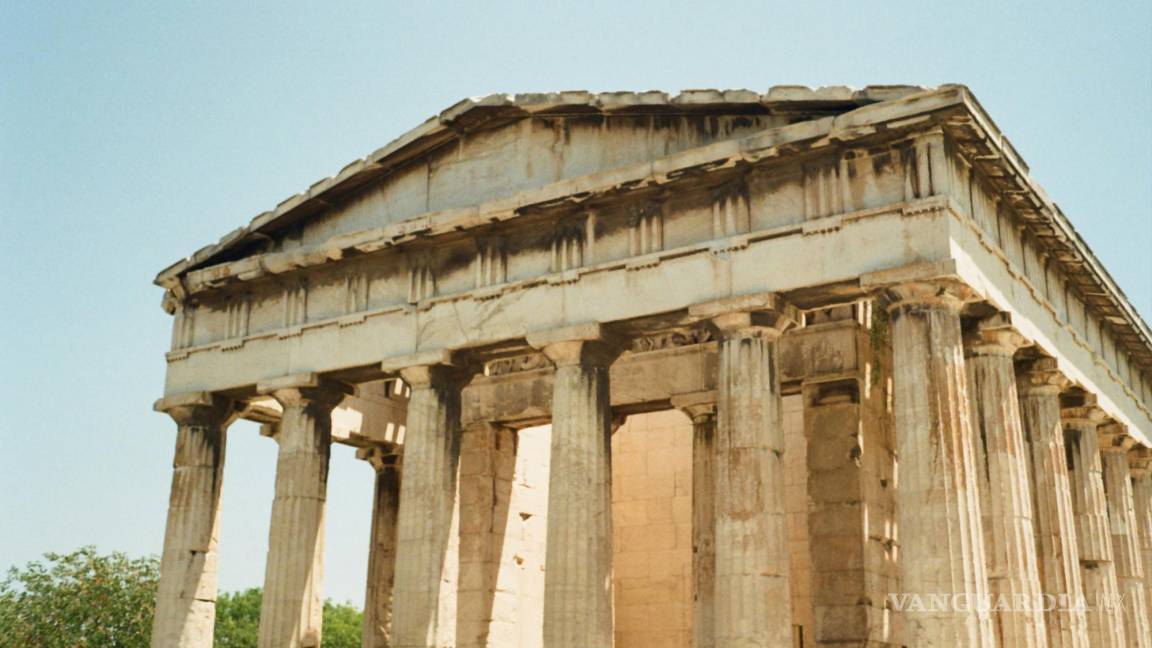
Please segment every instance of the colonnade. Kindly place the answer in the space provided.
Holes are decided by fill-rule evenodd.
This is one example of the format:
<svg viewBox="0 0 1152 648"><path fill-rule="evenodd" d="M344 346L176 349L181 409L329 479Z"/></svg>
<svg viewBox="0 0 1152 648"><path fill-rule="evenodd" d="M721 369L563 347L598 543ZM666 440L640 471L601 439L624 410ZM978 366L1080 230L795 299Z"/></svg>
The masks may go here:
<svg viewBox="0 0 1152 648"><path fill-rule="evenodd" d="M951 603L903 611L900 643L922 646L1148 646L1152 575L1152 480L1147 453L1085 393L1072 389L1050 358L1019 353L1028 343L1001 313L962 322L962 308L972 295L960 284L917 283L891 287L883 295L889 314L893 389L890 406L895 428L898 593ZM502 646L490 634L484 599L493 595L495 485L508 482L515 431L495 425L461 423L461 393L472 372L447 353L390 360L382 369L411 386L403 458L375 447L359 453L377 470L364 630L365 647ZM689 308L689 317L718 334L716 391L672 397L693 422L693 645L711 648L794 645L784 489L784 443L777 341L802 318L793 307L774 299L728 299ZM614 425L608 370L623 347L608 327L587 324L527 337L527 343L548 358L554 368L543 638L546 648L613 645L611 438ZM275 436L279 449L260 633L263 648L320 646L323 530L332 410L348 391L343 385L308 374L258 385L285 410ZM238 409L219 395L197 394L159 402L178 424L177 447L153 646L211 646L220 492L226 427ZM814 643L831 642L846 624L875 640L874 619L839 617L814 633ZM806 432L815 436L828 409L853 404L851 393L844 399L813 396ZM867 500L860 494L836 514L868 517ZM813 595L832 609L844 594L827 587ZM866 490L858 474L848 489ZM870 578L864 558L858 578ZM813 474L827 468L810 459Z"/></svg>

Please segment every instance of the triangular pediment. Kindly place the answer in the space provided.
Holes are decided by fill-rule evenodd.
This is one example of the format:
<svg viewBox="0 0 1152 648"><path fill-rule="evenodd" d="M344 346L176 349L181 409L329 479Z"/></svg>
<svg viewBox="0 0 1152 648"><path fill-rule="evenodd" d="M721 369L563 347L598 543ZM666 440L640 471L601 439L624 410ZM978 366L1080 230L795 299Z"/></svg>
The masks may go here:
<svg viewBox="0 0 1152 648"><path fill-rule="evenodd" d="M309 246L331 237L409 219L428 212L465 207L568 179L642 162L785 125L844 113L864 105L900 98L926 90L916 86L870 86L859 91L842 86L813 89L800 86L777 86L764 93L742 90L690 90L674 95L662 92L572 92L496 95L460 101L379 149L253 218L249 223L160 272L156 282L162 284L191 270L264 252Z"/></svg>

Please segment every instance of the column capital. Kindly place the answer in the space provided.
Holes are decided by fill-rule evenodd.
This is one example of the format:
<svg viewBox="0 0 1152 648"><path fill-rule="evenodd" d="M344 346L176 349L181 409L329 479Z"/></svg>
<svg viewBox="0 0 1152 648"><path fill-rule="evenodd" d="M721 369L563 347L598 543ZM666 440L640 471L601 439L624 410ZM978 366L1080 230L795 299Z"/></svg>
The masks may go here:
<svg viewBox="0 0 1152 648"><path fill-rule="evenodd" d="M976 293L970 286L953 279L936 279L911 281L890 286L883 291L887 302L887 309L889 313L928 308L945 308L958 313L964 304L974 300Z"/></svg>
<svg viewBox="0 0 1152 648"><path fill-rule="evenodd" d="M1126 453L1138 444L1136 439L1128 435L1126 427L1122 424L1114 421L1109 421L1097 426L1100 451L1104 453Z"/></svg>
<svg viewBox="0 0 1152 648"><path fill-rule="evenodd" d="M580 365L609 367L623 349L622 343L598 322L578 325L529 334L526 338L529 345L543 353L556 367Z"/></svg>
<svg viewBox="0 0 1152 648"><path fill-rule="evenodd" d="M1128 457L1131 474L1135 477L1152 475L1152 450L1144 446L1137 445L1129 450Z"/></svg>
<svg viewBox="0 0 1152 648"><path fill-rule="evenodd" d="M1059 371L1056 359L1048 357L1041 357L1022 361L1016 365L1017 377L1017 388L1020 395L1043 394L1057 395L1070 385L1070 381Z"/></svg>
<svg viewBox="0 0 1152 648"><path fill-rule="evenodd" d="M801 311L774 293L759 293L755 294L739 296L690 305L688 310L690 318L698 321L707 320L717 329L722 336L756 333L778 336L790 328L798 325L803 320Z"/></svg>
<svg viewBox="0 0 1152 648"><path fill-rule="evenodd" d="M1004 312L999 312L991 316L979 320L973 328L966 333L964 341L966 356L1006 356L1011 357L1017 350L1030 344L1012 325L1011 314Z"/></svg>
<svg viewBox="0 0 1152 648"><path fill-rule="evenodd" d="M356 458L367 462L378 473L388 469L399 470L402 463L402 455L396 451L399 449L395 446L371 445L358 448L355 454Z"/></svg>
<svg viewBox="0 0 1152 648"><path fill-rule="evenodd" d="M1105 413L1100 408L1093 406L1086 406L1082 407L1061 407L1061 418L1063 423L1080 427L1091 427L1095 429L1107 420Z"/></svg>
<svg viewBox="0 0 1152 648"><path fill-rule="evenodd" d="M193 392L166 396L156 401L153 406L154 411L167 413L179 426L201 426L226 424L237 412L237 406L232 400L210 392Z"/></svg>
<svg viewBox="0 0 1152 648"><path fill-rule="evenodd" d="M285 408L302 406L313 403L334 407L340 403L345 396L356 392L352 386L335 381L324 379L314 373L305 373L285 376L257 383L257 393L272 396Z"/></svg>
<svg viewBox="0 0 1152 648"><path fill-rule="evenodd" d="M463 361L462 356L446 350L436 350L416 353L387 359L381 363L381 369L386 373L399 375L410 387L432 387L452 384L463 385L475 372L469 364Z"/></svg>
<svg viewBox="0 0 1152 648"><path fill-rule="evenodd" d="M1095 395L1085 394L1079 397L1071 396L1066 399L1062 398L1061 409L1061 419L1064 424L1083 429L1091 428L1093 431L1108 420L1106 413L1097 405Z"/></svg>
<svg viewBox="0 0 1152 648"><path fill-rule="evenodd" d="M671 405L683 412L695 423L703 423L715 418L716 412L717 392L713 390L676 395L671 398Z"/></svg>

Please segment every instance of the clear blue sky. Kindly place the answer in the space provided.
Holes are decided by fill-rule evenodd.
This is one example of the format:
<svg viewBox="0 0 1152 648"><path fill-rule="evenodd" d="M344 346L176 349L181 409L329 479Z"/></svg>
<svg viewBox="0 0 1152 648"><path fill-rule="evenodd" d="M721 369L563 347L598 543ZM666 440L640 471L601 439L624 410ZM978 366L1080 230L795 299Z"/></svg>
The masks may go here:
<svg viewBox="0 0 1152 648"><path fill-rule="evenodd" d="M1152 310L1152 3L859 2L577 3L563 10L546 3L419 7L415 3L198 3L180 7L175 2L35 3L16 0L0 8L0 368L0 567L88 543L138 554L161 550L175 426L149 407L161 391L170 323L151 280L158 270L389 140L464 96L517 91L718 88L765 89L774 84L968 83L1145 318ZM221 583L227 590L261 583L275 461L275 444L241 423L231 433L225 481ZM372 472L341 448L333 455L328 536L328 593L339 599L362 600Z"/></svg>

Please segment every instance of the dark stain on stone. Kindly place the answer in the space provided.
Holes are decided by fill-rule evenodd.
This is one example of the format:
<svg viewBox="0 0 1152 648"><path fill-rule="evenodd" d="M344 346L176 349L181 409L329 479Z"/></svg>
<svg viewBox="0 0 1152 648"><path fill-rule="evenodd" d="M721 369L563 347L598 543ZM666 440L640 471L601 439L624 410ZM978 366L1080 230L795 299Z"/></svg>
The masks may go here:
<svg viewBox="0 0 1152 648"><path fill-rule="evenodd" d="M892 166L892 156L890 151L886 150L882 152L871 154L871 160L873 172L878 175L884 172L884 171Z"/></svg>

